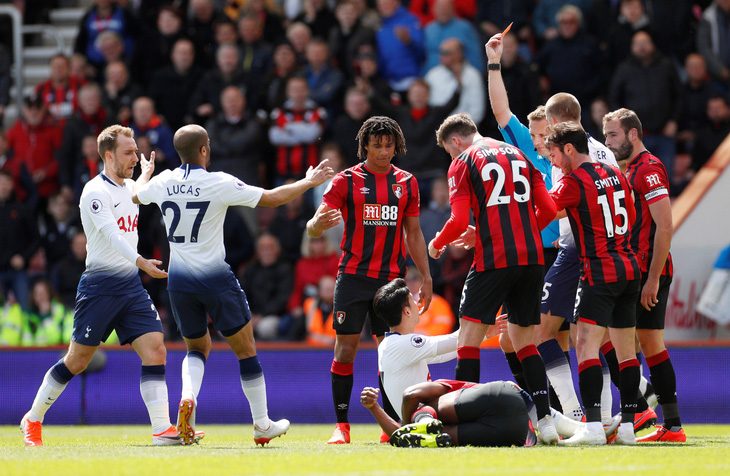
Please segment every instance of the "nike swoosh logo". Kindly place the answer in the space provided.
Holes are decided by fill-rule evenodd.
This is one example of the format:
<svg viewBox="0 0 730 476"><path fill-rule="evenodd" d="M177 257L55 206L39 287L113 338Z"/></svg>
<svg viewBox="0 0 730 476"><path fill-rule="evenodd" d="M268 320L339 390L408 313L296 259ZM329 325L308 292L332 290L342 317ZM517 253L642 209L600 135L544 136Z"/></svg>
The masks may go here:
<svg viewBox="0 0 730 476"><path fill-rule="evenodd" d="M114 207L117 207L121 202L114 204Z"/></svg>

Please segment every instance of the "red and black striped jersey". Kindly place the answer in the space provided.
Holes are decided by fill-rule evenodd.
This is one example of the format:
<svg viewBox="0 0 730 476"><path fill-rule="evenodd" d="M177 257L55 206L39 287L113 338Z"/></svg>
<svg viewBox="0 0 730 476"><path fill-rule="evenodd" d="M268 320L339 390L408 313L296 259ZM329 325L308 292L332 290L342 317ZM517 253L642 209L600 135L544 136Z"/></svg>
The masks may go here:
<svg viewBox="0 0 730 476"><path fill-rule="evenodd" d="M550 193L554 200L558 210L566 209L574 237L583 266L581 278L588 281L589 285L639 279L640 273L638 264L630 243L631 227L635 217L631 188L625 176L615 167L599 162L582 164L569 175L563 177Z"/></svg>
<svg viewBox="0 0 730 476"><path fill-rule="evenodd" d="M289 106L288 102L281 108L274 109L271 114L272 127L290 131L289 138L277 145L272 138L272 142L276 147L276 175L283 178L303 178L309 166L315 167L319 161L319 141L327 119L326 112L323 108L319 107L312 101L308 101L305 109L294 109Z"/></svg>
<svg viewBox="0 0 730 476"><path fill-rule="evenodd" d="M389 280L405 276L406 251L403 228L405 216L419 216L420 201L418 185L416 179L413 175L394 166L386 174L378 174L369 170L363 162L336 175L324 195L323 202L326 206L341 211L345 225L345 229L341 245L342 253L339 264L339 273L354 274L372 278Z"/></svg>
<svg viewBox="0 0 730 476"><path fill-rule="evenodd" d="M656 230L656 226L649 209L649 205L663 199L669 199L669 182L665 167L661 161L647 151L643 151L628 164L626 174L628 181L636 193L635 207L636 213L636 220L632 228L631 237L631 244L643 273L647 273L653 254L653 246ZM673 272L672 258L670 253L661 274L671 276Z"/></svg>
<svg viewBox="0 0 730 476"><path fill-rule="evenodd" d="M87 82L75 76L70 76L66 88L58 88L54 87L50 79L36 85L35 90L35 95L40 97L50 113L56 120L61 121L61 126L68 119L78 110L78 95L79 89Z"/></svg>
<svg viewBox="0 0 730 476"><path fill-rule="evenodd" d="M535 210L536 205L534 192L537 187L546 188L541 174L518 148L491 138L484 137L477 141L451 162L448 173L450 199L451 205L460 200L469 200L476 225L476 240L473 267L476 271L482 271L517 266L544 264L543 246Z"/></svg>

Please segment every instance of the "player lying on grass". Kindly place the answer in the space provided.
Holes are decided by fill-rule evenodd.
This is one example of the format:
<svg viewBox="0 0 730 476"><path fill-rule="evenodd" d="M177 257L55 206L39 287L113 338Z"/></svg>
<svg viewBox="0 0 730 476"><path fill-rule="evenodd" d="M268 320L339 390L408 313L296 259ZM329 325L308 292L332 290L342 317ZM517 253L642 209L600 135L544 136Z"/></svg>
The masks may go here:
<svg viewBox="0 0 730 476"><path fill-rule="evenodd" d="M390 442L393 446L409 447L478 446L534 446L537 440L533 429L537 422L536 408L530 396L513 382L497 381L483 384L451 380L439 380L432 382L425 382L411 386L403 394L402 412L404 416L402 426L389 417L378 404L378 389L367 387L361 392L361 404L368 408L384 431L392 436ZM551 413L560 437L570 437L586 424L572 420L551 408ZM615 430L620 420L616 419L616 424L611 431Z"/></svg>
<svg viewBox="0 0 730 476"><path fill-rule="evenodd" d="M383 286L377 291L373 303L376 314L388 323L390 331L378 348L378 360L383 386L391 397L391 401L402 420L408 419L411 413L406 411L404 395L410 387L427 381L429 377L428 363L449 361L454 358L456 347L457 333L441 336L425 336L413 333L419 320L418 307L404 280L399 278L394 280ZM376 401L378 392L367 387L361 396L361 402L375 414L379 407L375 401L370 402L374 391ZM393 423L383 424L376 414L376 418L385 432L390 436L399 424L389 417L384 421ZM497 324L488 329L488 336L496 335L504 331L504 319L496 320ZM561 436L571 436L577 427L557 428ZM432 437L430 443L436 444Z"/></svg>

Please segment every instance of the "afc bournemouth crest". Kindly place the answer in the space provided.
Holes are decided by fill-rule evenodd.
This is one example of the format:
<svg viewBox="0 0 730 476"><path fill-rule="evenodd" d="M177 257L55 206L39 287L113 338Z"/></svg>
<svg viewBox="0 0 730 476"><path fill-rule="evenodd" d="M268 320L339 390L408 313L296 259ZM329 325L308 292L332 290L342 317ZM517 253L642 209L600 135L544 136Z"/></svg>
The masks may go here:
<svg viewBox="0 0 730 476"><path fill-rule="evenodd" d="M346 313L343 311L339 311L336 313L336 317L338 324L342 325L346 317Z"/></svg>
<svg viewBox="0 0 730 476"><path fill-rule="evenodd" d="M399 184L394 184L393 186L392 184L393 191L395 196L399 199L403 196L403 185Z"/></svg>

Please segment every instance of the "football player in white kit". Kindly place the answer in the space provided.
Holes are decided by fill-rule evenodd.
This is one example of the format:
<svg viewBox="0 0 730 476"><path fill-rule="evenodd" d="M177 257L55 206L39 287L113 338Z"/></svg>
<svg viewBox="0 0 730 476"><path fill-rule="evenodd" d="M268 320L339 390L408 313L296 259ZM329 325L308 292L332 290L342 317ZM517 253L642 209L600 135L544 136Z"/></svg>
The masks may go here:
<svg viewBox="0 0 730 476"><path fill-rule="evenodd" d="M206 315L210 315L214 325L227 340L239 360L241 386L250 405L254 426L254 442L263 445L289 430L289 420L271 421L268 416L264 375L256 353L249 307L243 290L224 258L223 226L228 206L276 207L295 198L332 177L334 173L325 160L315 168L310 167L304 179L269 190L251 186L224 172L207 172L210 156L210 141L206 130L196 124L181 127L174 135L174 144L182 163L181 167L163 172L139 188L133 199L142 204L157 203L163 215L170 244L168 288L173 315L186 343L188 352L182 363L182 395L179 407L178 432L186 445L195 441L195 410L204 372L204 365L212 347Z"/></svg>
<svg viewBox="0 0 730 476"><path fill-rule="evenodd" d="M154 445L170 445L181 444L176 428L170 424L167 386L165 380L166 350L163 341L163 330L159 316L148 294L142 286L138 271L142 270L154 278L165 278L167 273L157 267L162 262L152 259L145 259L137 253L138 233L138 206L132 200L132 193L136 183L130 179L139 160L133 132L130 128L114 125L103 130L97 139L98 151L104 162L104 170L85 185L80 200L81 220L87 240L86 269L79 282L75 309L73 334L68 353L46 373L30 410L20 422L26 446L42 446L42 423L46 412L63 391L70 379L86 368L97 348L115 329L121 344L129 343L142 359L140 390L150 416ZM140 181L148 180L154 169L154 155L148 161L142 156Z"/></svg>

